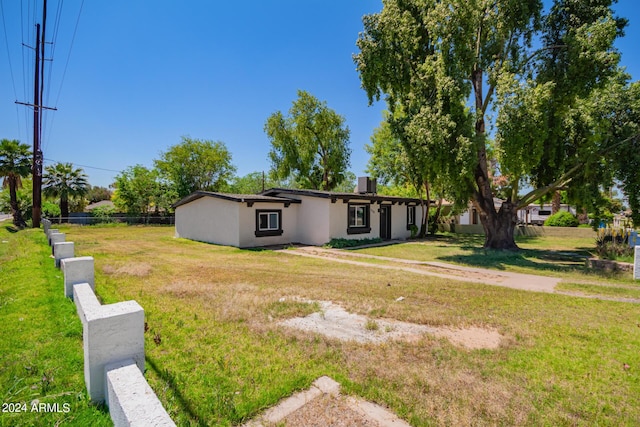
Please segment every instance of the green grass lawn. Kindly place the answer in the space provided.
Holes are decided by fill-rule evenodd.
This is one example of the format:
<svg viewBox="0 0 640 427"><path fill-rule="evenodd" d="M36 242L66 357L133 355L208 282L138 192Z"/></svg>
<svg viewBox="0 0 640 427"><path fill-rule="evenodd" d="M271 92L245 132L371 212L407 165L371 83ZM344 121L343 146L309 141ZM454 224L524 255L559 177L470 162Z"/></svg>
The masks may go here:
<svg viewBox="0 0 640 427"><path fill-rule="evenodd" d="M104 409L91 404L85 391L83 366L82 327L73 302L65 298L61 273L56 269L43 233L39 230L29 230L14 232L5 222L0 230L0 319L2 326L0 337L0 393L3 405L0 414L0 426L51 426L55 425L102 426L112 425L110 417Z"/></svg>
<svg viewBox="0 0 640 427"><path fill-rule="evenodd" d="M172 227L61 227L68 241L75 241L77 256L95 256L96 291L105 304L134 299L146 310L146 377L167 410L179 425L237 425L296 391L307 387L318 377L327 374L343 384L343 390L384 405L415 426L450 425L571 425L632 426L640 424L640 351L639 306L635 304L529 292L411 274L399 271L360 267L266 251L241 250L174 238ZM497 350L469 350L452 345L448 340L427 336L415 342L393 342L380 345L336 341L319 335L288 330L276 324L278 320L310 313L319 306L297 302L291 297L333 301L349 311L379 319L385 318L435 326L496 328L505 338ZM48 299L29 305L21 299L12 303L26 313L46 309L48 322L79 325L73 305L62 298L62 289L42 235L28 231L4 236L18 242L1 255L5 261L26 264L25 255L35 247L41 252L38 267L11 280L19 289L41 274L40 282L56 291L50 297L69 310L52 309ZM473 241L442 241L394 246L409 255L422 251L434 251L443 256L473 255ZM51 369L46 363L68 365L71 355L46 358L44 350L26 356L16 345L3 344L3 364L19 371L26 358ZM77 332L71 338L78 355L77 381L82 382L81 343ZM556 251L551 243L541 240L536 244L549 246L536 251ZM6 284L2 281L2 298L6 298ZM81 402L85 409L101 412ZM82 393L82 384L73 392ZM396 250L393 246L376 250Z"/></svg>
<svg viewBox="0 0 640 427"><path fill-rule="evenodd" d="M631 288L639 289L638 282L633 280L631 273L610 273L589 269L585 265L585 258L590 256L596 243L592 238L544 237L520 237L516 239L521 251L517 252L503 251L489 251L482 248L483 236L446 234L425 240L356 250L357 253L422 261L436 261L462 265L531 274L552 276L561 278L568 282L596 285L600 284L621 285L620 289Z"/></svg>

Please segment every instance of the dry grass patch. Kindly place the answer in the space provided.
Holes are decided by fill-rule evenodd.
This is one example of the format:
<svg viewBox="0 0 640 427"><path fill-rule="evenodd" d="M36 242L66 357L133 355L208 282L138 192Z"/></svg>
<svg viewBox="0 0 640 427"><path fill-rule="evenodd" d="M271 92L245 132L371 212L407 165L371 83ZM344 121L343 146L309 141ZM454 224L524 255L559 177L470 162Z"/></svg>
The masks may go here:
<svg viewBox="0 0 640 427"><path fill-rule="evenodd" d="M121 266L105 265L102 268L103 272L108 275L127 275L137 277L145 277L149 275L152 271L152 267L149 263L141 262L135 262L133 263L127 263Z"/></svg>
<svg viewBox="0 0 640 427"><path fill-rule="evenodd" d="M248 251L173 238L173 227L67 227L67 240L76 242L76 254L96 257L96 291L107 304L135 298L144 308L149 329L146 334L147 378L166 408L179 425L238 425L295 391L308 388L313 380L325 374L339 381L347 391L386 406L413 425L637 425L640 413L635 396L640 395L640 338L637 325L637 305L518 291L405 273L344 265L328 260L294 257L267 251ZM346 311L375 319L380 326L377 332L385 332L381 318L434 327L468 328L481 327L494 330L506 337L497 350L468 350L452 344L445 338L426 336L411 343L395 342L376 345L344 342L319 335L286 330L277 324L282 319L309 315L318 308L295 301L294 297L318 301L339 301ZM105 273L104 266L120 267L144 263L152 266L146 277Z"/></svg>

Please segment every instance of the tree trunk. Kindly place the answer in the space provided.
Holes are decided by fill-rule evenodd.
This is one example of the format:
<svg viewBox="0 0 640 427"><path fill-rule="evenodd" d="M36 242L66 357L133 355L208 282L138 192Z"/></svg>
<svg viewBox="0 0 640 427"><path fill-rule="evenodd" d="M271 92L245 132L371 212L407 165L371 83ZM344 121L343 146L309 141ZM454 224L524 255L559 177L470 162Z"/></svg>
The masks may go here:
<svg viewBox="0 0 640 427"><path fill-rule="evenodd" d="M552 202L552 209L551 214L555 214L560 211L561 205L561 196L560 192L557 190L553 193Z"/></svg>
<svg viewBox="0 0 640 427"><path fill-rule="evenodd" d="M487 212L489 213L481 212L480 217L485 233L485 239L484 248L490 249L519 251L519 248L515 242L515 227L517 223L517 205L507 200L497 212L493 208Z"/></svg>
<svg viewBox="0 0 640 427"><path fill-rule="evenodd" d="M485 119L483 81L483 71L477 63L473 69L471 78L473 87L476 111L475 134L478 141L477 158L478 162L476 166L475 177L476 188L473 197L473 205L478 209L485 234L484 248L490 249L509 250L517 251L519 249L515 242L514 236L515 226L517 222L517 205L510 200L504 201L500 209L496 212L488 171L488 161L486 148Z"/></svg>
<svg viewBox="0 0 640 427"><path fill-rule="evenodd" d="M69 212L69 209L68 198L65 196L61 195L60 200L61 219L66 219L68 223Z"/></svg>
<svg viewBox="0 0 640 427"><path fill-rule="evenodd" d="M426 197L426 202L424 199L422 202L422 218L420 232L419 237L422 238L426 237L428 234L429 219L430 201L430 190L429 185L426 180L423 184L425 189Z"/></svg>
<svg viewBox="0 0 640 427"><path fill-rule="evenodd" d="M435 235L437 231L437 226L441 212L441 211L443 200L442 198L439 198L434 216L433 221L432 230L431 234Z"/></svg>
<svg viewBox="0 0 640 427"><path fill-rule="evenodd" d="M9 182L10 198L10 206L12 211L13 219L13 223L16 227L21 228L27 227L23 218L18 205L17 194L17 180L13 177L8 177Z"/></svg>
<svg viewBox="0 0 640 427"><path fill-rule="evenodd" d="M416 237L423 238L426 236L426 231L427 221L428 215L425 215L426 209L425 204L425 200L421 200L421 213L420 226L418 232L418 236Z"/></svg>
<svg viewBox="0 0 640 427"><path fill-rule="evenodd" d="M588 214L586 208L583 207L580 212L577 216L578 219L580 224L588 224L589 220L588 218Z"/></svg>

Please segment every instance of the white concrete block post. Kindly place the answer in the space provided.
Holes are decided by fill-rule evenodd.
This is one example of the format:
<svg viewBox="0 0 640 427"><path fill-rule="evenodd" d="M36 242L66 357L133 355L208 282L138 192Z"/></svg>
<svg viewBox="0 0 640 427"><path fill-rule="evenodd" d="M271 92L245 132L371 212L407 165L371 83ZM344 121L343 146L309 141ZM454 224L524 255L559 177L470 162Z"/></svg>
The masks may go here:
<svg viewBox="0 0 640 427"><path fill-rule="evenodd" d="M64 274L64 288L65 296L70 298L74 297L73 285L81 283L88 283L92 290L95 289L95 282L94 261L94 257L75 257L60 260L61 269Z"/></svg>
<svg viewBox="0 0 640 427"><path fill-rule="evenodd" d="M173 422L133 360L130 359L106 366L106 396L110 414L115 427L136 425L145 426L176 426Z"/></svg>
<svg viewBox="0 0 640 427"><path fill-rule="evenodd" d="M45 235L49 235L48 234L51 224L50 220L46 219L44 219L42 220L43 228Z"/></svg>
<svg viewBox="0 0 640 427"><path fill-rule="evenodd" d="M78 313L83 325L84 368L85 382L91 400L95 402L103 402L106 397L105 393L106 387L105 382L107 365L126 360L131 358L139 371L144 373L144 310L136 301L129 301L101 306L91 287L85 283L73 286L74 298Z"/></svg>
<svg viewBox="0 0 640 427"><path fill-rule="evenodd" d="M49 228L47 235L49 247L50 246L52 245L51 240L51 235L55 233L59 233L59 229L55 229Z"/></svg>
<svg viewBox="0 0 640 427"><path fill-rule="evenodd" d="M50 241L51 241L50 245L52 250L52 254L54 254L53 250L54 246L56 243L65 242L66 240L66 235L63 233L52 233L50 236Z"/></svg>
<svg viewBox="0 0 640 427"><path fill-rule="evenodd" d="M53 245L53 251L55 262L55 266L59 268L60 266L60 262L62 259L73 258L74 256L74 242L58 242Z"/></svg>
<svg viewBox="0 0 640 427"><path fill-rule="evenodd" d="M640 245L636 245L634 251L634 279L636 280L640 280Z"/></svg>

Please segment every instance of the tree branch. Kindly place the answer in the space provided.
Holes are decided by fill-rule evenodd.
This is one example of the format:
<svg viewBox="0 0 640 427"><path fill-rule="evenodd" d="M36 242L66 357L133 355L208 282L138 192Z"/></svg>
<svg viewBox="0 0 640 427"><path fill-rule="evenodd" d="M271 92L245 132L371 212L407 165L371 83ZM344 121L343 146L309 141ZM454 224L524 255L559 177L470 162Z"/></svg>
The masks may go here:
<svg viewBox="0 0 640 427"><path fill-rule="evenodd" d="M573 175L586 164L586 160L577 163L574 167L570 169L559 177L556 181L546 186L534 190L525 195L518 203L517 209L520 209L539 199L541 197L568 184L573 179ZM618 147L623 144L639 137L640 137L640 132L605 148L593 154L601 156L605 154L611 150Z"/></svg>

